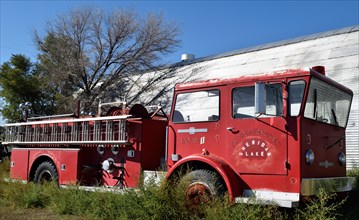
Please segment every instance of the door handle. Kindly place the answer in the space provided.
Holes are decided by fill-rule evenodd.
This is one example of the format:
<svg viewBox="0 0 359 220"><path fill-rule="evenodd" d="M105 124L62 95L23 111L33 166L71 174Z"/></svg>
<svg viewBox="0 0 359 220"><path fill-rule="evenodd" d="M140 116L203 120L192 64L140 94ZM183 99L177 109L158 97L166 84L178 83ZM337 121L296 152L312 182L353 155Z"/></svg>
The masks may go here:
<svg viewBox="0 0 359 220"><path fill-rule="evenodd" d="M233 133L234 134L239 133L239 130L233 127L227 127L227 130Z"/></svg>

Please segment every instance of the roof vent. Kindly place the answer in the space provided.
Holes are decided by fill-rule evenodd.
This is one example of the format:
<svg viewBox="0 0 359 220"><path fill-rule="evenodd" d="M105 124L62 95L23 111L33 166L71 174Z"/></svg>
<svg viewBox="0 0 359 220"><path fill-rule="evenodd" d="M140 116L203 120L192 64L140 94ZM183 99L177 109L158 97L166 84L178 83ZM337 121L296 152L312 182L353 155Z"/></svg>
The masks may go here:
<svg viewBox="0 0 359 220"><path fill-rule="evenodd" d="M193 54L182 54L181 57L181 61L190 61L195 59L195 55Z"/></svg>

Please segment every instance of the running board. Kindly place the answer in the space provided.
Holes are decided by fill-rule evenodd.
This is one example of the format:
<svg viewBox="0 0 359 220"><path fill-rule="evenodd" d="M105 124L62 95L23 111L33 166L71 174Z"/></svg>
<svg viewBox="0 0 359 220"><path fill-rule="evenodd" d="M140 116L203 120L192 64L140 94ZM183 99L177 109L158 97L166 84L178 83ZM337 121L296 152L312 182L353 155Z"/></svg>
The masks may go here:
<svg viewBox="0 0 359 220"><path fill-rule="evenodd" d="M298 207L299 205L299 201L281 200L266 200L253 197L236 197L234 201L236 203L257 204L255 205L273 205L287 208L291 208Z"/></svg>
<svg viewBox="0 0 359 220"><path fill-rule="evenodd" d="M102 186L98 187L92 186L87 186L69 185L60 185L60 188L67 189L77 189L92 192L108 192L110 193L121 194L121 195L133 190L133 191L137 191L139 189L133 188L128 188L122 189L118 187L110 187Z"/></svg>

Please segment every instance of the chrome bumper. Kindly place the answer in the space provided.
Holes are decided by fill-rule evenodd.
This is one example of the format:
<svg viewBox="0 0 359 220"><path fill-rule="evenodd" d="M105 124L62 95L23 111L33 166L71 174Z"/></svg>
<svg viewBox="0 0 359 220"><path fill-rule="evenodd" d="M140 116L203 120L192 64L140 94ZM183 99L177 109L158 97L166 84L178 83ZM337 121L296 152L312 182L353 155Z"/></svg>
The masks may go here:
<svg viewBox="0 0 359 220"><path fill-rule="evenodd" d="M291 208L300 206L299 205L300 195L299 193L287 192L279 192L268 190L244 190L243 195L234 199L234 202L237 203L259 204L266 205L276 205L282 207Z"/></svg>
<svg viewBox="0 0 359 220"><path fill-rule="evenodd" d="M333 177L331 178L303 178L301 184L301 195L304 196L316 195L319 193L319 189L323 189L327 192L346 192L351 191L355 183L355 178L353 177Z"/></svg>

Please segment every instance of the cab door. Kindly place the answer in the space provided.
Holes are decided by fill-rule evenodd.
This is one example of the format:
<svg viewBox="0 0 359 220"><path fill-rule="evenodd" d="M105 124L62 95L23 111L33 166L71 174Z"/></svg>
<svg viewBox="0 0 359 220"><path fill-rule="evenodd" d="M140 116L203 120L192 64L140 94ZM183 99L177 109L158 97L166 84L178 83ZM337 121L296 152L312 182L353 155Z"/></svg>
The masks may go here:
<svg viewBox="0 0 359 220"><path fill-rule="evenodd" d="M220 156L224 156L225 152L221 146L225 141L224 137L220 134L223 132L223 127L220 109L223 94L221 85L216 87L197 89L195 90L181 91L175 94L174 103L168 130L168 150L167 155L169 167L181 159L191 155L200 154L208 154Z"/></svg>
<svg viewBox="0 0 359 220"><path fill-rule="evenodd" d="M286 161L287 163L287 142L286 121L284 115L284 111L285 103L283 97L285 90L285 86L281 83L272 82L266 84L263 90L265 94L261 101L266 103L265 108L265 114L260 115L255 113L255 85L251 84L232 87L230 92L231 100L231 113L227 125L227 155L231 164L235 169L237 173L264 174L287 174Z"/></svg>

